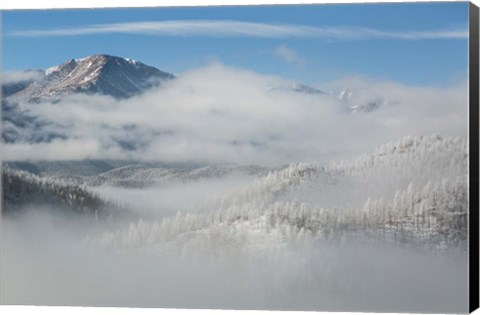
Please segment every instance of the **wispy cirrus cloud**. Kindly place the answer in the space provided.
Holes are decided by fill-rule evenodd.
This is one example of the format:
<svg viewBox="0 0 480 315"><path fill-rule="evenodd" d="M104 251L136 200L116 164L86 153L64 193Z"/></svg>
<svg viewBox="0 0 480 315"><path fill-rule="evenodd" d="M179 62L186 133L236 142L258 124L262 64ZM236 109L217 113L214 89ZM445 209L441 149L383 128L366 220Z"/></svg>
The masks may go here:
<svg viewBox="0 0 480 315"><path fill-rule="evenodd" d="M430 39L468 39L468 29L454 29L422 31L409 30L389 31L352 26L348 27L315 27L303 25L248 22L231 20L169 20L167 21L148 21L91 25L69 28L36 29L13 31L7 35L14 36L34 37L39 36L74 36L116 33L173 36L199 36L222 37L244 37L281 38L308 37L345 40L382 39L417 40Z"/></svg>

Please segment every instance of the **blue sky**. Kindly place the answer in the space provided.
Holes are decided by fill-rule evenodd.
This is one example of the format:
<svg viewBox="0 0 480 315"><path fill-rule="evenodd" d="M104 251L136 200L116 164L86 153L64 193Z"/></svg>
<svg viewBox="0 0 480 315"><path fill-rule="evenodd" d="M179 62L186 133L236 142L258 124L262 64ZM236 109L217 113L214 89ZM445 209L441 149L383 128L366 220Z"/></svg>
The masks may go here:
<svg viewBox="0 0 480 315"><path fill-rule="evenodd" d="M351 76L365 76L383 80L393 80L412 85L447 86L466 79L468 64L468 2L450 3L349 4L284 6L216 7L136 9L44 10L18 11L3 11L3 71L10 71L51 67L70 59L103 53L132 58L176 74L217 61L227 65L249 69L260 73L276 75L309 84L318 84Z"/></svg>

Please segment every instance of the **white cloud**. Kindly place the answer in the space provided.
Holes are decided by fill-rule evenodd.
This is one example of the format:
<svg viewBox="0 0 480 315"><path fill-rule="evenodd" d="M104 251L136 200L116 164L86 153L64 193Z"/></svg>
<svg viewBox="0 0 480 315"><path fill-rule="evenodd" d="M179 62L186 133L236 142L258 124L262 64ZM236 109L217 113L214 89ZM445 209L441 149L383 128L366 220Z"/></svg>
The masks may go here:
<svg viewBox="0 0 480 315"><path fill-rule="evenodd" d="M303 25L283 24L274 24L238 21L232 20L169 20L165 21L148 21L123 23L101 24L70 28L42 29L14 31L6 35L35 37L42 36L72 36L117 33L174 36L212 36L221 37L244 36L267 38L311 37L320 38L348 40L375 39L392 39L411 40L434 39L468 39L468 29L433 30L429 31L401 30L397 31L386 31L357 27L315 27Z"/></svg>
<svg viewBox="0 0 480 315"><path fill-rule="evenodd" d="M44 75L45 74L41 71L30 70L26 71L10 71L1 73L1 80L0 80L2 84L12 84L24 81L36 80L41 79Z"/></svg>
<svg viewBox="0 0 480 315"><path fill-rule="evenodd" d="M4 151L7 159L71 159L96 158L152 160L170 162L196 162L274 165L302 161L314 161L325 163L332 159L353 157L357 154L371 151L381 144L408 135L433 134L467 136L468 110L467 83L445 89L406 86L392 82L375 82L364 79L348 79L333 83L342 87L357 87L358 101L379 97L387 99L398 105L384 107L372 113L352 115L346 109L343 103L328 95L312 95L271 89L271 87L289 85L280 78L265 76L240 69L215 64L186 73L162 88L127 100L117 101L109 97L80 95L67 98L58 103L23 104L25 109L51 123L43 130L31 130L37 135L42 132L54 133L64 135L67 140L36 144L4 144Z"/></svg>
<svg viewBox="0 0 480 315"><path fill-rule="evenodd" d="M33 159L54 160L79 160L93 157L99 153L99 144L94 138L85 138L81 139L55 140L48 143L43 142L34 144L22 143L4 144L3 160L23 160L31 158Z"/></svg>

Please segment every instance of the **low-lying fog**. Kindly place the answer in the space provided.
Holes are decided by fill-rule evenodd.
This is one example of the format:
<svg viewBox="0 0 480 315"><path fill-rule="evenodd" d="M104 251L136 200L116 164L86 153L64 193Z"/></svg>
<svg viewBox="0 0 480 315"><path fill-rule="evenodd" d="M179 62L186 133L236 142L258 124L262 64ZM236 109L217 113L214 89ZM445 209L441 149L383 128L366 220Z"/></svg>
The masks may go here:
<svg viewBox="0 0 480 315"><path fill-rule="evenodd" d="M164 216L172 215L178 212L194 212L204 209L197 207L210 200L219 198L223 195L233 192L253 181L255 176L239 175L218 179L205 179L194 181L172 183L157 187L141 188L127 188L104 185L94 188L93 191L103 198L109 200L122 204L142 217L159 219Z"/></svg>
<svg viewBox="0 0 480 315"><path fill-rule="evenodd" d="M2 256L1 301L6 304L116 306L196 308L363 311L466 312L468 289L467 255L439 253L397 246L387 242L352 239L341 242L314 241L297 244L270 242L268 248L262 248L262 241L256 247L230 251L226 248L234 245L235 239L225 240L225 255L208 253L192 256L185 252L159 253L142 252L120 253L91 245L88 240L102 234L106 230L124 228L125 224L112 219L108 221L93 221L61 215L43 209L32 209L21 216L4 218L2 226ZM176 209L196 209L191 205L200 204L221 192L228 192L242 184L244 179L232 178L228 180L202 181L146 190L106 187L95 189L101 195L124 202L134 209L141 209L140 215L160 218Z"/></svg>

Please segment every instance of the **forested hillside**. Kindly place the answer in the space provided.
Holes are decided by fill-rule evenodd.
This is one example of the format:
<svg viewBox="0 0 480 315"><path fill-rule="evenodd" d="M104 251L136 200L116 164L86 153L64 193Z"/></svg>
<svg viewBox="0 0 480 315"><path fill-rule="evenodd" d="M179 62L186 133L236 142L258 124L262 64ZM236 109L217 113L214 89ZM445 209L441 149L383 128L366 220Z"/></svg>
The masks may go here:
<svg viewBox="0 0 480 315"><path fill-rule="evenodd" d="M452 248L466 248L468 211L468 182L466 176L468 164L467 142L455 137L445 138L435 135L428 137L409 137L384 145L373 154L361 156L355 160L338 162L326 167L305 163L293 164L280 170L273 171L258 179L254 183L232 193L215 198L200 206L201 211L182 213L153 222L132 223L126 230L108 232L96 240L99 244L120 250L129 249L159 251L192 247L191 251L213 249L217 246L239 248L260 246L267 251L273 246L265 241L276 243L303 242L307 240L330 240L356 236L393 241L400 244L414 245L442 250Z"/></svg>
<svg viewBox="0 0 480 315"><path fill-rule="evenodd" d="M97 218L110 216L120 211L120 207L110 202L105 201L84 187L59 183L48 178L41 178L30 173L8 169L2 169L2 178L3 198L2 213L6 214L13 213L31 208L36 208L45 207L64 212L68 212L90 216Z"/></svg>

